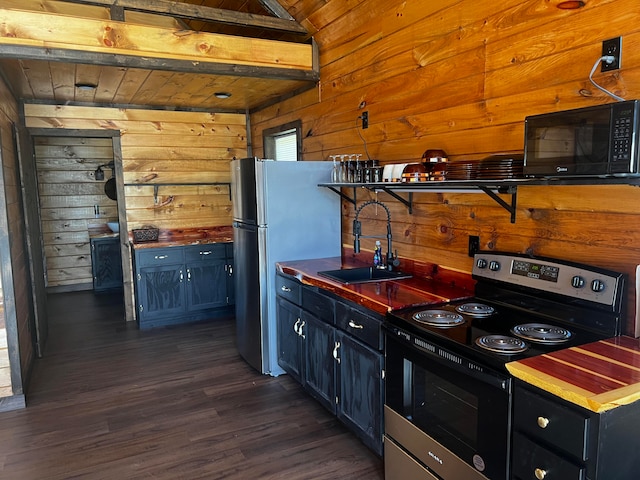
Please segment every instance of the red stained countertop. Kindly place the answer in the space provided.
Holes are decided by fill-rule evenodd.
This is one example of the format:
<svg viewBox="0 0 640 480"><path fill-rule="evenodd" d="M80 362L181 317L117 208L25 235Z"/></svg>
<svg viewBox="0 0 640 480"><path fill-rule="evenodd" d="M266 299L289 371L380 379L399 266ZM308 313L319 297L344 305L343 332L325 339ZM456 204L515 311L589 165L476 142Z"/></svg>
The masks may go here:
<svg viewBox="0 0 640 480"><path fill-rule="evenodd" d="M415 276L409 279L345 285L317 274L320 271L369 266L357 260L352 256L346 254L341 257L281 262L276 264L278 270L283 273L294 276L303 283L325 289L374 311L383 314L390 311L413 306L434 304L472 297L474 282L470 275L446 269L435 265L404 261L400 268L404 272L410 273Z"/></svg>
<svg viewBox="0 0 640 480"><path fill-rule="evenodd" d="M214 227L189 229L160 229L158 239L159 241L139 243L134 243L132 235L129 235L131 245L135 249L158 248L191 245L233 242L233 230L231 226Z"/></svg>
<svg viewBox="0 0 640 480"><path fill-rule="evenodd" d="M569 348L506 364L508 371L517 378L594 412L601 412L640 400L640 339L622 336Z"/></svg>

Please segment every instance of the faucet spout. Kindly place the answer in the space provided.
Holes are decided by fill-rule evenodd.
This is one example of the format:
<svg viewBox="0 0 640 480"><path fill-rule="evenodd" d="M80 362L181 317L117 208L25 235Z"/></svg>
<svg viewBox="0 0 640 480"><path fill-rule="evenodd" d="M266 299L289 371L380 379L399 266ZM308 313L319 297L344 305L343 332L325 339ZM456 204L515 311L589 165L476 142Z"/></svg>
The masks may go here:
<svg viewBox="0 0 640 480"><path fill-rule="evenodd" d="M390 270L397 265L396 261L397 257L393 255L392 243L391 220L390 210L388 208L385 204L377 200L372 200L364 203L357 209L353 224L354 246L354 253L360 253L360 238L385 238L381 235L362 235L362 227L361 223L358 219L361 212L364 208L370 205L379 205L386 211L387 217L387 231L386 235L387 243L386 268Z"/></svg>

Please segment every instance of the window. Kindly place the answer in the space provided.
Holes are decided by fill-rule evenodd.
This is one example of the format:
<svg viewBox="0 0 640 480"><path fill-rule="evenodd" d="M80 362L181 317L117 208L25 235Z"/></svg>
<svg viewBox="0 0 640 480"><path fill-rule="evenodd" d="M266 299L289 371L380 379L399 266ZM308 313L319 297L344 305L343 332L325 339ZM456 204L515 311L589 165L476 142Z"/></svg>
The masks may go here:
<svg viewBox="0 0 640 480"><path fill-rule="evenodd" d="M263 145L265 158L269 158L279 161L296 161L301 160L301 122L300 120L269 129L263 130Z"/></svg>

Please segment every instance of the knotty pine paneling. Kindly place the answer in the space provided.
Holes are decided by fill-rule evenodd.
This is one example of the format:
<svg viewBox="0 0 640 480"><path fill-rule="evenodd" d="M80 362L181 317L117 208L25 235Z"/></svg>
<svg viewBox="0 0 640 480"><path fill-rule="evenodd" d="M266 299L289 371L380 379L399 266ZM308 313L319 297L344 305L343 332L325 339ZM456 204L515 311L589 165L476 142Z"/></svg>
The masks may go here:
<svg viewBox="0 0 640 480"><path fill-rule="evenodd" d="M417 162L426 148L443 148L452 160L479 158L498 153L522 153L525 115L613 102L589 82L588 74L601 53L601 41L619 35L623 37L622 70L605 74L596 71L594 78L605 87L629 99L640 98L640 4L632 0L595 0L576 10L560 10L555 2L508 0L491 4L462 0L437 0L433 2L358 0L351 2L317 2L313 0L282 0L297 21L313 29L320 56L320 88L252 113L251 122L254 155L262 155L262 130L299 119L303 122L303 159L327 159L330 154L366 152L383 163ZM627 186L576 187L521 187L518 191L517 220L511 225L508 213L486 195L449 192L414 194L414 214L386 193L357 192L359 203L376 197L391 208L394 246L400 255L437 263L469 273L472 261L467 255L468 235L479 235L483 249L515 251L568 259L610 268L629 274L626 333L640 335L640 323L635 320L635 268L640 262L640 188ZM362 211L364 234L384 232L384 212L369 208ZM343 243L352 244L353 205L343 202ZM369 129L360 131L358 117L363 110L369 111Z"/></svg>
<svg viewBox="0 0 640 480"><path fill-rule="evenodd" d="M38 105L30 104L25 106L27 126L38 128L101 129L117 130L121 131L122 165L125 188L128 230L150 224L163 228L194 228L231 225L231 206L228 187L223 185L188 185L196 183L217 183L230 181L229 161L234 157L247 156L245 115L222 113L185 112L147 110ZM175 184L181 185L159 185L156 199L153 184ZM59 221L55 215L48 215L45 221ZM70 183L64 189L74 189Z"/></svg>
<svg viewBox="0 0 640 480"><path fill-rule="evenodd" d="M95 169L114 160L112 138L62 137L35 136L34 139L40 208L47 275L47 287L57 287L73 285L90 285L92 281L90 240L88 230L88 224L117 220L117 205L115 201L108 198L104 192L104 187L107 180L112 177L112 169L104 167L104 180L95 180ZM96 205L100 213L96 216L95 211Z"/></svg>

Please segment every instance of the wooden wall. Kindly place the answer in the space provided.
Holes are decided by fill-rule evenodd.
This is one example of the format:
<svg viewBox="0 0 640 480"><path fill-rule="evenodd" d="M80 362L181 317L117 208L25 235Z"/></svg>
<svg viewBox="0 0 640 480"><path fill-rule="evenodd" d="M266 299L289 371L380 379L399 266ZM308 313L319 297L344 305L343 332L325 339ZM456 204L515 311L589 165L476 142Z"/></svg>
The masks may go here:
<svg viewBox="0 0 640 480"><path fill-rule="evenodd" d="M92 285L91 255L88 225L94 223L101 223L118 220L117 202L106 196L104 189L105 182L112 177L113 168L104 168L105 178L100 181L95 179L94 173L98 166L113 162L112 138L60 137L34 137L40 208L40 214L47 271L47 287L55 287L73 285ZM94 206L98 206L98 218L95 213Z"/></svg>
<svg viewBox="0 0 640 480"><path fill-rule="evenodd" d="M640 98L640 4L635 0L592 0L576 11L557 8L560 1L514 0L483 2L468 0L434 0L430 2L363 0L348 2L318 2L314 0L282 0L282 4L313 33L320 50L321 87L251 114L251 123L254 154L262 155L262 130L299 119L303 122L303 159L327 159L330 154L366 152L357 128L361 111L368 110L370 128L361 131L371 157L386 163L418 161L426 148L443 148L452 160L480 158L496 153L521 153L523 148L524 119L526 115L606 103L614 101L589 83L588 74L601 53L601 41L616 36L623 36L622 70L593 76L601 85L628 99ZM468 235L480 235L481 248L559 257L615 269L629 274L627 334L640 334L635 325L635 270L640 261L640 188L628 186L601 186L593 187L523 187L518 190L517 222L511 225L508 214L485 194L417 193L413 215L385 193L378 195L392 210L394 244L400 255L438 263L469 273L473 264L467 255ZM363 231L384 231L383 223L373 209L363 211ZM343 242L352 243L353 206L343 203ZM371 198L363 191L358 200Z"/></svg>
<svg viewBox="0 0 640 480"><path fill-rule="evenodd" d="M231 225L232 208L228 185L218 185L230 182L230 160L247 156L246 117L242 114L190 112L136 109L126 109L60 105L24 104L26 127L34 129L57 129L84 130L117 130L120 134L118 141L119 149L114 154L119 191L118 209L121 229L131 237L131 230L147 225L178 232L190 229L206 229ZM134 320L133 283L129 268L123 268L126 320ZM122 248L124 267L131 265L131 252L125 239ZM67 230L67 226L58 224Z"/></svg>
<svg viewBox="0 0 640 480"><path fill-rule="evenodd" d="M245 116L239 114L166 111L26 104L25 108L26 126L30 128L97 129L119 130L121 134L122 168L125 191L126 219L129 230L149 224L162 228L173 229L231 225L231 205L228 186L215 184L230 182L229 162L234 157L245 157L247 153ZM158 185L158 194L156 199L154 185Z"/></svg>
<svg viewBox="0 0 640 480"><path fill-rule="evenodd" d="M33 316L31 303L31 289L24 230L24 215L22 205L18 162L13 135L13 124L19 122L17 102L7 88L4 82L0 80L0 270L4 302L3 307L9 358L12 369L13 394L23 396L25 384L35 357L32 340Z"/></svg>

